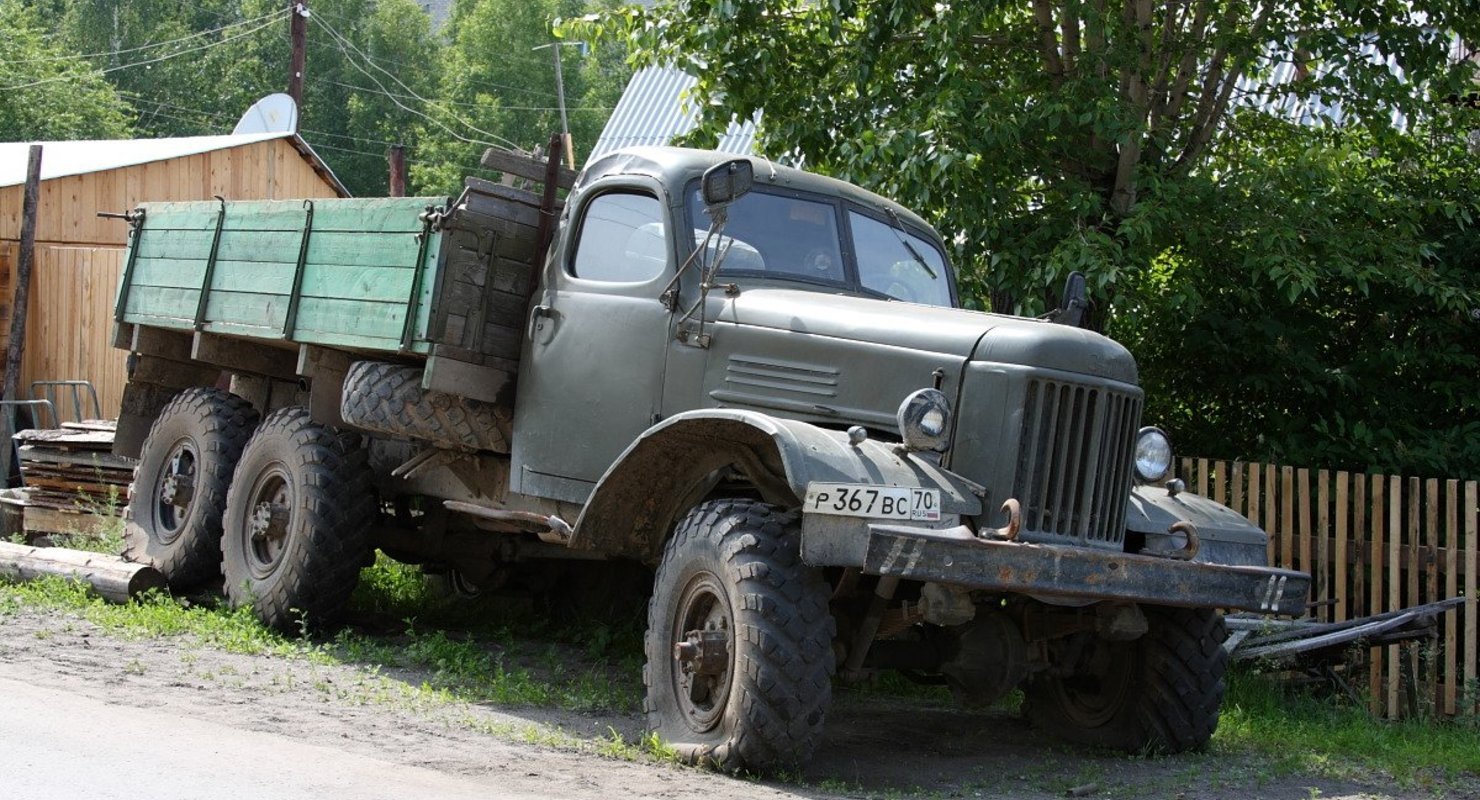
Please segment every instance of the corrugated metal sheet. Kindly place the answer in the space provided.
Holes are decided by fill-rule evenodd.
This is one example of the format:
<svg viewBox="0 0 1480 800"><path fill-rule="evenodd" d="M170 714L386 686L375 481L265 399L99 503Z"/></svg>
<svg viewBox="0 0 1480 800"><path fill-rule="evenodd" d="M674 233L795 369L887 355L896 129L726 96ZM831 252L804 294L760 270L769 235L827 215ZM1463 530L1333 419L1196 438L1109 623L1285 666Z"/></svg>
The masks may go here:
<svg viewBox="0 0 1480 800"><path fill-rule="evenodd" d="M86 140L39 142L0 142L0 187L18 185L25 181L30 144L43 144L42 180L114 169L226 149L285 137L343 197L350 195L326 164L301 137L288 131L250 134L121 140Z"/></svg>
<svg viewBox="0 0 1480 800"><path fill-rule="evenodd" d="M1323 125L1340 126L1346 121L1347 113L1338 98L1296 97L1289 94L1288 87L1299 78L1296 64L1289 60L1288 54L1293 48L1293 43L1286 43L1282 53L1272 51L1268 57L1268 75L1260 78L1243 77L1238 83L1235 94L1237 102L1302 125ZM1381 52L1375 42L1369 39L1358 43L1358 54L1373 65L1383 65L1400 80L1404 79L1404 72L1394 56ZM1458 36L1450 36L1449 57L1454 63L1474 56ZM1395 129L1406 130L1409 123L1407 116L1394 109L1390 114L1390 123ZM1325 74L1329 69L1316 66L1316 75ZM1445 35L1430 31L1433 36Z"/></svg>
<svg viewBox="0 0 1480 800"><path fill-rule="evenodd" d="M692 131L698 124L691 105L683 95L697 83L697 79L675 68L667 67L646 67L633 76L590 154L588 161L624 147L650 145L668 145L676 137ZM717 149L722 152L741 154L756 154L756 119L743 123L732 123L719 141Z"/></svg>

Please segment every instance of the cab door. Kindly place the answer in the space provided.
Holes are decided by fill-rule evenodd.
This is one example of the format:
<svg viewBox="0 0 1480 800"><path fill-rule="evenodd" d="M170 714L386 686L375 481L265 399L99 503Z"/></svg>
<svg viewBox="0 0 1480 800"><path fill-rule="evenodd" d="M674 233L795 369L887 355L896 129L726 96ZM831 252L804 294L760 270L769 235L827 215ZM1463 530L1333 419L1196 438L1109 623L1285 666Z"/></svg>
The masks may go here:
<svg viewBox="0 0 1480 800"><path fill-rule="evenodd" d="M598 479L628 445L653 424L661 407L666 355L674 316L659 298L674 271L673 243L666 198L657 183L625 179L581 191L565 227L571 234L559 237L556 252L546 267L544 287L530 311L520 372L513 432L511 487L517 492L575 503L584 502Z"/></svg>

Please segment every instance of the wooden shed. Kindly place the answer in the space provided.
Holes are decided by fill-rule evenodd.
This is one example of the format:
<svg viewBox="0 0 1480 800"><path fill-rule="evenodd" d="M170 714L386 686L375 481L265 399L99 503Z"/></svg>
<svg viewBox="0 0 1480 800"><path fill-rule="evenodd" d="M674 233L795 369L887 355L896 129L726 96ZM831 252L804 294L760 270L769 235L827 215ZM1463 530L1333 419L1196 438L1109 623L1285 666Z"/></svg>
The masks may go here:
<svg viewBox="0 0 1480 800"><path fill-rule="evenodd" d="M44 145L35 261L29 306L25 357L19 386L25 396L32 381L89 379L98 390L104 416L116 415L126 380L124 352L111 348L114 299L121 275L129 226L121 220L98 218L98 212L123 212L147 201L207 200L219 195L229 200L260 200L349 196L342 184L302 138L289 132L141 140L0 143L0 350L8 334L29 145Z"/></svg>

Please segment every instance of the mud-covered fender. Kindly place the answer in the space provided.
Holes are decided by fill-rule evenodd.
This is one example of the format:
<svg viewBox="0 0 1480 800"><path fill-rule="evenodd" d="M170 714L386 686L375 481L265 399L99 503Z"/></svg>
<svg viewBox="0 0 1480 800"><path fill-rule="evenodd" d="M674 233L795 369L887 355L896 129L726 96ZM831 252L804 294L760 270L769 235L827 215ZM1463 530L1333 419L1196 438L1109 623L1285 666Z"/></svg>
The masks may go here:
<svg viewBox="0 0 1480 800"><path fill-rule="evenodd" d="M1156 486L1137 486L1132 489L1126 513L1126 529L1133 533L1144 534L1147 550L1175 550L1183 546L1184 539L1180 533L1168 532L1171 525L1183 521L1193 523L1202 545L1194 559L1199 562L1251 566L1267 566L1267 533L1229 508L1205 497L1184 491L1171 495L1165 488Z"/></svg>
<svg viewBox="0 0 1480 800"><path fill-rule="evenodd" d="M602 476L575 525L570 546L656 562L677 520L710 492L721 469L733 468L744 475L766 501L785 507L799 507L810 482L858 483L940 489L943 515L975 515L981 513L980 488L918 456L899 452L895 445L867 440L856 446L849 443L846 434L797 421L776 418L759 412L731 409L703 409L675 415L644 432ZM866 538L866 520L857 519L859 529Z"/></svg>

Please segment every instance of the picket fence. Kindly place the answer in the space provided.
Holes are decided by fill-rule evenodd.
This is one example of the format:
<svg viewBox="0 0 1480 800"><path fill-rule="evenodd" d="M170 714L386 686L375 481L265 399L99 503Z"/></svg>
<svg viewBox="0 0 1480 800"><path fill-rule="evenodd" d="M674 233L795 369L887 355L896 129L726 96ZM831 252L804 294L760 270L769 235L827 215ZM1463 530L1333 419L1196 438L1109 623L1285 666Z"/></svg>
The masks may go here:
<svg viewBox="0 0 1480 800"><path fill-rule="evenodd" d="M1270 533L1269 560L1272 565L1305 571L1313 575L1310 617L1333 623L1463 595L1468 601L1440 617L1436 641L1376 647L1355 655L1348 679L1367 692L1371 713L1387 717L1474 715L1480 687L1477 663L1479 611L1476 606L1480 556L1480 512L1477 508L1477 482L1362 473L1199 458L1182 458L1177 473L1190 489L1227 505Z"/></svg>

